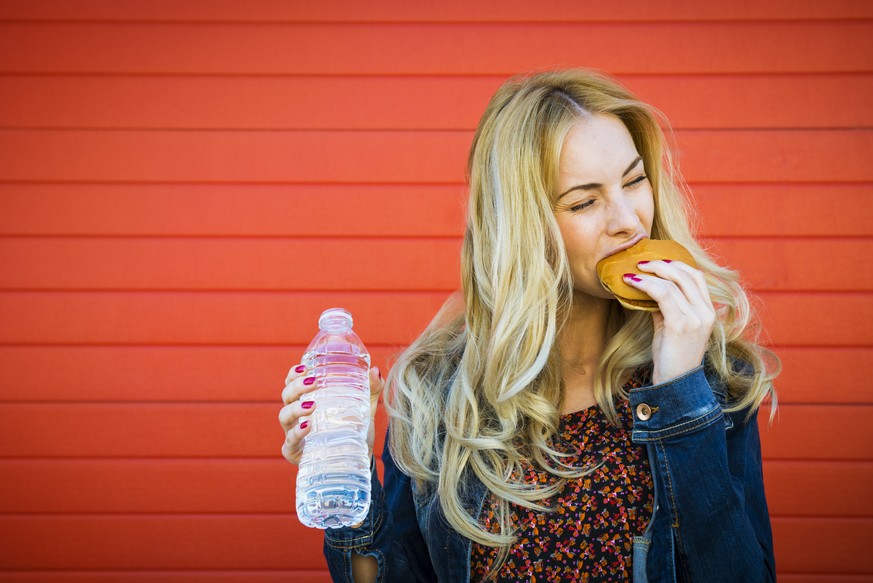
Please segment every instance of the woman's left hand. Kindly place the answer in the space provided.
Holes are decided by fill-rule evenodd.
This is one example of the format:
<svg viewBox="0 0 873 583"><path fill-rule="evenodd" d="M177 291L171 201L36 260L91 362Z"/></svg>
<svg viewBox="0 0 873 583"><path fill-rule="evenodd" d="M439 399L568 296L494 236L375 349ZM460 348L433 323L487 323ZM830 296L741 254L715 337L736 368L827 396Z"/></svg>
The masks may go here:
<svg viewBox="0 0 873 583"><path fill-rule="evenodd" d="M701 364L716 320L716 314L703 273L679 261L657 260L638 264L638 268L646 273L634 279L625 277L624 281L630 285L645 292L658 303L660 311L653 312L654 334L652 347L654 368L652 382L658 384L668 381L692 370Z"/></svg>

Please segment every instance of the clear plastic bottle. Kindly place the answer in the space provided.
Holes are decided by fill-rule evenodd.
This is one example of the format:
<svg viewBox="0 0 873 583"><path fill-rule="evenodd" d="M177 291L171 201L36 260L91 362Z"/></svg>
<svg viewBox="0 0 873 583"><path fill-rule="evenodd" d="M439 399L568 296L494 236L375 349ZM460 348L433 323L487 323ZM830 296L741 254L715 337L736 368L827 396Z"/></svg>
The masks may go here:
<svg viewBox="0 0 873 583"><path fill-rule="evenodd" d="M366 517L370 503L370 467L367 441L370 413L369 384L368 376L370 357L360 339L352 329L352 315L341 307L324 310L319 320L320 331L311 342L301 361L315 378L316 389L304 398L316 401L315 411L308 419L312 427L305 439L297 476L296 507L299 520L306 526L325 529L354 525Z"/></svg>

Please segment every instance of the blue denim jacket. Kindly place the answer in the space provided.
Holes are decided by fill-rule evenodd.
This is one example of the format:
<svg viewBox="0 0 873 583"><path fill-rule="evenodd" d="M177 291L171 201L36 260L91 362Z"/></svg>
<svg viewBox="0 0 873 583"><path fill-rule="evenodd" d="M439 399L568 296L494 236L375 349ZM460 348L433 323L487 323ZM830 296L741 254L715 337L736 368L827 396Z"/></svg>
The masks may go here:
<svg viewBox="0 0 873 583"><path fill-rule="evenodd" d="M775 581L775 567L770 524L764 490L757 413L746 420L746 412L722 413L728 395L716 376L702 366L664 384L634 388L629 395L634 417L632 441L646 444L655 490L654 513L644 535L634 539L633 564L633 583L690 581L698 583ZM374 465L372 477L373 495L369 515L360 527L325 531L324 552L334 581L351 582L351 552L374 556L378 562L378 582L432 582L461 583L469 581L471 542L454 531L442 514L438 496L424 497L416 488L413 481L396 468L386 444L384 453L385 489L379 484ZM467 479L465 507L478 516L488 491L472 474Z"/></svg>

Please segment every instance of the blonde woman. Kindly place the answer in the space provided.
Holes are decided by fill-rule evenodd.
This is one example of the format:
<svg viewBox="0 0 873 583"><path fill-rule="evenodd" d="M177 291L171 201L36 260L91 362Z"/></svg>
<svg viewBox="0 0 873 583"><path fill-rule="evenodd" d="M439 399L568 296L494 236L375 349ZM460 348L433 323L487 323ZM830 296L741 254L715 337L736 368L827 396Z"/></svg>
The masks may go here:
<svg viewBox="0 0 873 583"><path fill-rule="evenodd" d="M451 298L424 333L401 356L388 377L389 434L384 459L384 489L373 471L373 505L361 526L325 532L325 554L336 581L635 581L753 582L775 580L772 539L763 481L756 410L770 396L779 360L755 343L748 300L734 273L716 264L692 237L682 188L654 110L606 76L572 69L510 79L492 98L478 126L468 162L469 208L462 254L462 292ZM698 268L667 259L639 265L643 274L625 280L658 301L658 312L626 311L598 282L595 263L645 237L677 240L693 254ZM282 455L296 464L313 402L307 400L307 372L301 366L289 372L280 419L287 433ZM375 399L383 387L375 370L370 381Z"/></svg>

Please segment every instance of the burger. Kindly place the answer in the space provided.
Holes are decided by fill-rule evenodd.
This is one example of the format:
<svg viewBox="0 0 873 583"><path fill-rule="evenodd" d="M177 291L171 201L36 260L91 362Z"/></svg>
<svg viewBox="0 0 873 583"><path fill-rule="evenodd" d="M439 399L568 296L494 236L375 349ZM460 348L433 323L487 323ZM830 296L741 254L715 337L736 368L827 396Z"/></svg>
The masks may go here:
<svg viewBox="0 0 873 583"><path fill-rule="evenodd" d="M624 279L625 274L642 274L636 265L640 262L667 259L681 261L696 269L696 264L692 256L685 248L675 241L667 240L642 239L635 245L602 259L596 266L598 276L603 287L609 292L614 295L623 306L629 309L651 311L659 310L658 304L646 293L627 284Z"/></svg>

